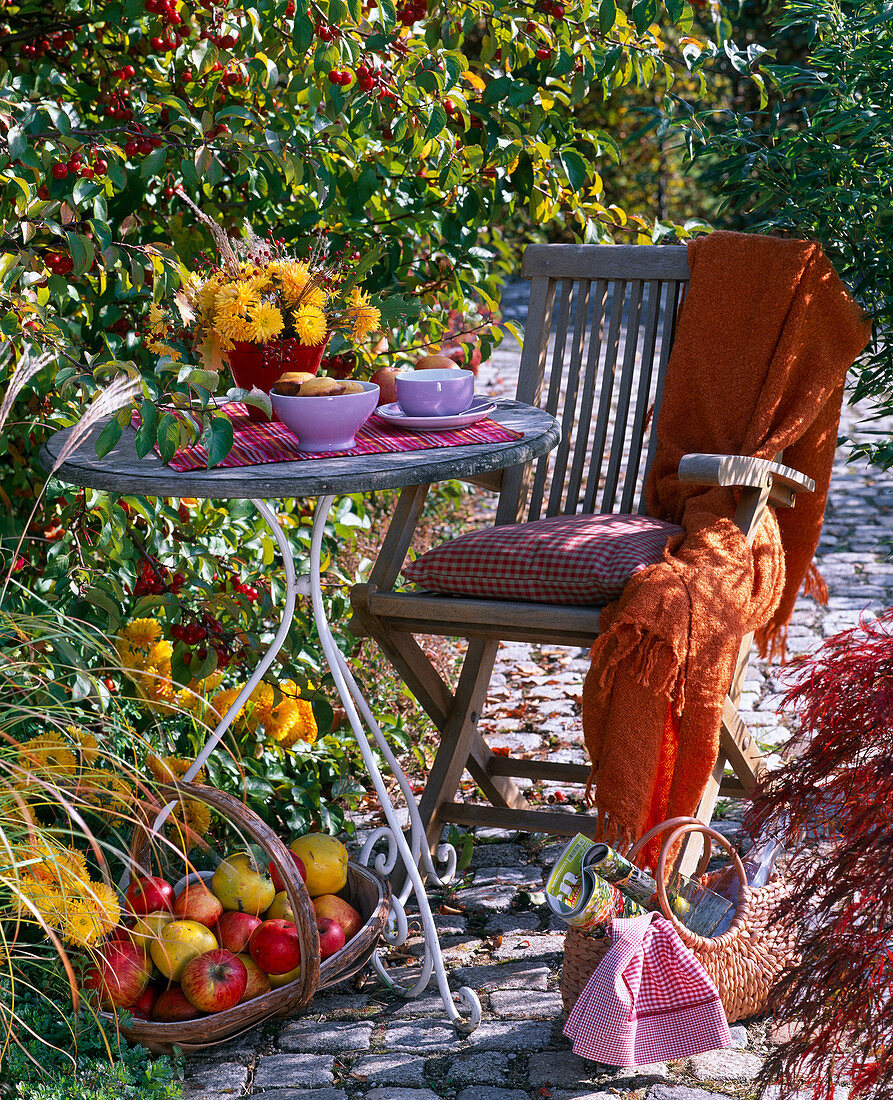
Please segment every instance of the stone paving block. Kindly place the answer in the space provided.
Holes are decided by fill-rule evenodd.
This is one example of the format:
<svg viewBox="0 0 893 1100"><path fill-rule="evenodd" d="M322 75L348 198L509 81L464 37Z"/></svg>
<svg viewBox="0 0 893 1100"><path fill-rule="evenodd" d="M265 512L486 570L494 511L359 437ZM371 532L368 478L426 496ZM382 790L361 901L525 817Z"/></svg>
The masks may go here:
<svg viewBox="0 0 893 1100"><path fill-rule="evenodd" d="M351 1079L371 1085L391 1085L423 1088L425 1081L424 1077L425 1065L424 1059L408 1055L386 1053L367 1056L360 1059L353 1064L350 1074Z"/></svg>
<svg viewBox="0 0 893 1100"><path fill-rule="evenodd" d="M763 1061L756 1055L737 1050L724 1049L696 1055L689 1062L690 1071L697 1080L739 1083L747 1082L754 1079L762 1067Z"/></svg>
<svg viewBox="0 0 893 1100"><path fill-rule="evenodd" d="M184 1097L203 1092L217 1093L222 1096L238 1095L246 1083L249 1075L248 1066L237 1062L222 1062L202 1067L194 1076L190 1075L184 1083Z"/></svg>
<svg viewBox="0 0 893 1100"><path fill-rule="evenodd" d="M470 887L457 891L455 896L458 903L468 910L475 911L477 910L503 912L507 911L517 892L516 887L508 885L493 885L480 887Z"/></svg>
<svg viewBox="0 0 893 1100"><path fill-rule="evenodd" d="M488 934L512 934L520 932L536 932L540 930L540 916L534 913L523 913L519 914L507 913L505 914L495 914L487 919L485 928Z"/></svg>
<svg viewBox="0 0 893 1100"><path fill-rule="evenodd" d="M254 1089L301 1087L317 1088L334 1084L333 1068L334 1057L311 1054L283 1054L262 1057L258 1062L255 1072Z"/></svg>
<svg viewBox="0 0 893 1100"><path fill-rule="evenodd" d="M348 1095L344 1090L335 1088L326 1088L322 1089L277 1089L252 1093L253 1097L263 1097L263 1100L348 1100Z"/></svg>
<svg viewBox="0 0 893 1100"><path fill-rule="evenodd" d="M501 866L483 868L475 874L473 882L475 888L479 887L499 885L512 885L519 889L532 889L541 888L543 884L543 876L537 867L523 866L509 867Z"/></svg>
<svg viewBox="0 0 893 1100"><path fill-rule="evenodd" d="M574 1089L569 1091L563 1090L550 1090L552 1100L617 1100L615 1093L600 1091L591 1091L587 1089Z"/></svg>
<svg viewBox="0 0 893 1100"><path fill-rule="evenodd" d="M374 1088L366 1094L365 1100L439 1100L437 1094L428 1088L419 1090L406 1088L389 1088Z"/></svg>
<svg viewBox="0 0 893 1100"><path fill-rule="evenodd" d="M299 1053L328 1053L335 1054L369 1049L373 1027L372 1023L336 1022L309 1020L297 1020L288 1024L280 1034L276 1046L285 1051Z"/></svg>
<svg viewBox="0 0 893 1100"><path fill-rule="evenodd" d="M533 1016L555 1016L563 1012L562 997L556 992L539 993L529 990L509 990L495 991L490 994L490 1007L495 1014L504 1019L521 1019Z"/></svg>
<svg viewBox="0 0 893 1100"><path fill-rule="evenodd" d="M357 993L329 993L329 991L322 991L314 996L312 1006L315 1014L329 1018L332 1014L349 1012L361 1016L371 1005L377 1011L379 1006L372 1003L369 995Z"/></svg>
<svg viewBox="0 0 893 1100"><path fill-rule="evenodd" d="M684 1086L662 1085L657 1085L648 1090L647 1100L716 1100L717 1094L706 1090Z"/></svg>
<svg viewBox="0 0 893 1100"><path fill-rule="evenodd" d="M450 1084L467 1085L475 1084L500 1086L506 1084L509 1070L509 1060L503 1052L477 1052L460 1056L453 1060L448 1072L448 1080Z"/></svg>
<svg viewBox="0 0 893 1100"><path fill-rule="evenodd" d="M780 1094L780 1090L775 1086L770 1086L763 1091L760 1100L779 1100ZM798 1090L789 1094L789 1100L810 1100L813 1096L812 1090ZM833 1100L847 1100L850 1093L850 1089L842 1086L836 1086L833 1091Z"/></svg>
<svg viewBox="0 0 893 1100"><path fill-rule="evenodd" d="M540 933L524 935L504 935L502 942L494 952L495 957L500 960L515 960L555 955L563 955L564 947L564 934Z"/></svg>
<svg viewBox="0 0 893 1100"><path fill-rule="evenodd" d="M730 1026L729 1030L732 1040L732 1046L736 1049L746 1049L749 1044L749 1036L746 1028L741 1025Z"/></svg>
<svg viewBox="0 0 893 1100"><path fill-rule="evenodd" d="M478 844L473 847L471 861L471 868L516 866L525 862L525 852L516 844L500 843L492 844Z"/></svg>
<svg viewBox="0 0 893 1100"><path fill-rule="evenodd" d="M442 1054L461 1050L461 1041L452 1025L444 1022L425 1020L402 1023L388 1026L384 1038L384 1045L386 1049L398 1051L403 1050Z"/></svg>
<svg viewBox="0 0 893 1100"><path fill-rule="evenodd" d="M500 989L525 989L545 991L552 971L547 967L520 961L516 963L505 962L481 966L457 968L450 974L456 986L465 985L480 993Z"/></svg>
<svg viewBox="0 0 893 1100"><path fill-rule="evenodd" d="M525 1091L504 1088L483 1086L479 1088L478 1087L462 1089L456 1096L456 1100L528 1100L529 1094Z"/></svg>
<svg viewBox="0 0 893 1100"><path fill-rule="evenodd" d="M398 1019L412 1019L431 1016L433 1020L437 1019L438 1014L443 1013L443 1002L438 993L427 993L418 998L395 1002L399 1007L388 1013L389 1018ZM451 981L451 987L456 987L455 981Z"/></svg>
<svg viewBox="0 0 893 1100"><path fill-rule="evenodd" d="M543 1087L578 1087L580 1083L588 1081L593 1075L594 1065L568 1050L557 1052L538 1052L531 1055L528 1061L528 1083L532 1088Z"/></svg>
<svg viewBox="0 0 893 1100"><path fill-rule="evenodd" d="M551 1042L553 1027L551 1022L531 1022L527 1021L507 1022L489 1022L481 1024L468 1038L469 1045L495 1050L501 1050L522 1053L542 1050Z"/></svg>

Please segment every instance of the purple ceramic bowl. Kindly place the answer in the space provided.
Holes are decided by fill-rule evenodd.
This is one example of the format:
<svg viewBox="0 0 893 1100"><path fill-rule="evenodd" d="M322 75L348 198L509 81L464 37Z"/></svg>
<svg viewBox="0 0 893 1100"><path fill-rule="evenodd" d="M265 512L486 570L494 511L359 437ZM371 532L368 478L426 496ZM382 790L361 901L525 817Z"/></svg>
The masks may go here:
<svg viewBox="0 0 893 1100"><path fill-rule="evenodd" d="M407 416L420 417L431 417L456 415L466 411L473 401L475 378L471 371L459 369L429 369L409 372L401 372L395 375L396 396L399 407Z"/></svg>
<svg viewBox="0 0 893 1100"><path fill-rule="evenodd" d="M274 411L278 417L298 438L300 452L313 452L347 450L355 446L355 434L369 418L376 407L379 395L379 385L362 381L363 392L330 396L289 396L278 394L273 390L270 395Z"/></svg>

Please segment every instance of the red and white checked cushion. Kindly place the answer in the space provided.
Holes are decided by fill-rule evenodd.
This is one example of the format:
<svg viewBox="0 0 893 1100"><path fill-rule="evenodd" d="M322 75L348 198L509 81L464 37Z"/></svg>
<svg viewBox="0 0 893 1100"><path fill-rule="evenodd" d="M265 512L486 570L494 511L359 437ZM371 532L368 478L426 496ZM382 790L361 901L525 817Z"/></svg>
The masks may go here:
<svg viewBox="0 0 893 1100"><path fill-rule="evenodd" d="M434 548L404 567L404 577L431 591L476 597L576 605L604 605L619 597L630 577L649 565L660 561L668 539L683 532L679 526L640 515L590 514L552 517L531 522L499 526L465 534Z"/></svg>

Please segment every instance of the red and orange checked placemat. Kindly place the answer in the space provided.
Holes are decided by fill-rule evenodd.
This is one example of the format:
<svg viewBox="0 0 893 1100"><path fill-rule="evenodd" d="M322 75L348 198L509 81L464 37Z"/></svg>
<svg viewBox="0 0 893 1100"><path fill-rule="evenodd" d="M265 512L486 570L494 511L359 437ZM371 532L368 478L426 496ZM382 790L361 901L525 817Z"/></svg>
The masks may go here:
<svg viewBox="0 0 893 1100"><path fill-rule="evenodd" d="M257 423L249 420L245 406L238 402L226 407L234 428L234 441L231 453L217 466L225 468L341 456L358 456L382 453L411 451L492 442L506 442L518 439L523 433L508 429L489 419L485 419L469 427L439 432L402 431L386 425L373 416L357 433L355 447L349 450L307 453L299 452L297 437L281 422ZM168 465L178 473L207 468L207 451L202 445L196 444L177 453Z"/></svg>

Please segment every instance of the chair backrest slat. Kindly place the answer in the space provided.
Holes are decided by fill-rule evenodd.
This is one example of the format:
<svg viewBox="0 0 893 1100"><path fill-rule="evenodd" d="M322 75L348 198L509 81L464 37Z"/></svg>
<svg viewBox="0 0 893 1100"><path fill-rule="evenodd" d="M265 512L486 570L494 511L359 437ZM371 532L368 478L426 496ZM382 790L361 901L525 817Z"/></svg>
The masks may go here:
<svg viewBox="0 0 893 1100"><path fill-rule="evenodd" d="M642 511L642 487L654 453L653 423L657 413L677 314L688 280L687 248L675 246L533 245L526 250L521 273L531 279L531 296L517 392L518 399L546 407L560 422L563 436L558 448L522 473L518 468L506 472L496 520L501 523L580 511Z"/></svg>

